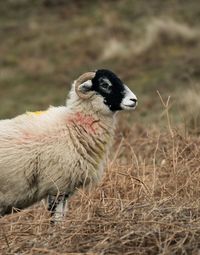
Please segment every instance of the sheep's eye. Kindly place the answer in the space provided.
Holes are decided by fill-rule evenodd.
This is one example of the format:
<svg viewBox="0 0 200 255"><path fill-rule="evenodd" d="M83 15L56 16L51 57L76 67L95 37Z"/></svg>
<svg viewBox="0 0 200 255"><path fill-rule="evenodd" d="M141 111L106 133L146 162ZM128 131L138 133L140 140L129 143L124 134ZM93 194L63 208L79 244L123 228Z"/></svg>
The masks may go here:
<svg viewBox="0 0 200 255"><path fill-rule="evenodd" d="M101 90L107 93L110 93L111 91L112 84L111 83L108 79L105 78L101 78L99 82L100 88Z"/></svg>
<svg viewBox="0 0 200 255"><path fill-rule="evenodd" d="M107 83L105 82L103 82L100 84L101 88L106 89L107 89L111 86Z"/></svg>

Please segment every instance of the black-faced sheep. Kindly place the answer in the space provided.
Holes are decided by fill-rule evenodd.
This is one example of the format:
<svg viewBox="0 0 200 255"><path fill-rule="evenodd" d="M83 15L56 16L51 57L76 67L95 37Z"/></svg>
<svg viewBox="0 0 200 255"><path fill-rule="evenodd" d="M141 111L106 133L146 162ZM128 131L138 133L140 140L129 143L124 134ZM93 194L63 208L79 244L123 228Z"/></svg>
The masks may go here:
<svg viewBox="0 0 200 255"><path fill-rule="evenodd" d="M48 197L49 205L49 209L56 219L60 218L64 213L64 206L67 198L72 195L77 188L84 187L92 185L100 180L103 172L105 160L111 146L114 133L116 112L122 110L131 110L135 108L137 103L136 97L126 85L112 72L108 70L102 69L95 72L86 73L81 76L73 83L69 98L66 106L58 107L50 107L47 111L41 112L28 112L15 118L0 121L0 216L11 213L13 207L21 209L25 208L43 199Z"/></svg>

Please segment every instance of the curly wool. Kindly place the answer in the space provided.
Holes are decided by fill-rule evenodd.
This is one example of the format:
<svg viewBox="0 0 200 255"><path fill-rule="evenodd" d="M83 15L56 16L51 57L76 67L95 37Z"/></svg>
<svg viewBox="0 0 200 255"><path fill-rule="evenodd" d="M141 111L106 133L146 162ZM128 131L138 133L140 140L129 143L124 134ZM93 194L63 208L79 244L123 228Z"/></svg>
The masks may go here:
<svg viewBox="0 0 200 255"><path fill-rule="evenodd" d="M86 103L78 99L75 94L71 93L71 97L67 107L50 107L47 111L31 113L29 112L12 119L0 121L0 214L3 215L9 213L13 207L20 208L24 208L50 195L54 195L65 192L72 193L79 187L91 185L99 181L102 175L103 169L108 151L111 144L114 131L114 115L108 115L103 116L94 111L94 107L87 105L87 115L85 112Z"/></svg>

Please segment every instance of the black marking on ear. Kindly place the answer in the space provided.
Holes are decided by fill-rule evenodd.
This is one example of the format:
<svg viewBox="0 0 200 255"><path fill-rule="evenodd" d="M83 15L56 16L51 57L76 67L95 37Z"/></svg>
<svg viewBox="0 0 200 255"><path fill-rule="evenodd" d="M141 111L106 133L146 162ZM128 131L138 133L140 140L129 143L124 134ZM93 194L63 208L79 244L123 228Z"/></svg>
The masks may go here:
<svg viewBox="0 0 200 255"><path fill-rule="evenodd" d="M120 105L124 97L125 89L125 88L122 82L114 73L109 70L103 69L101 69L96 71L96 75L95 76L92 80L92 89L94 90L104 98L104 102L112 112L122 110Z"/></svg>

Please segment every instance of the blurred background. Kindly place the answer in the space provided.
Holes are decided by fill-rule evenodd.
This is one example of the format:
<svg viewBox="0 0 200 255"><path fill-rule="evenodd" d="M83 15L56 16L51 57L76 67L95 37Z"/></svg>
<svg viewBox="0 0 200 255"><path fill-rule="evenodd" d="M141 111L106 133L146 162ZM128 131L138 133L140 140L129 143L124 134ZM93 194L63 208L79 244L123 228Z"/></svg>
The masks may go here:
<svg viewBox="0 0 200 255"><path fill-rule="evenodd" d="M124 114L124 121L129 125L133 124L149 126L154 125L166 126L165 111L157 91L159 92L164 102L170 97L169 106L170 118L174 125L184 124L193 133L199 133L200 85L200 5L198 0L187 1L171 0L164 1L158 0L147 1L125 0L87 1L79 0L75 1L61 0L6 0L0 2L0 115L1 119L15 116L26 111L42 110L51 105L64 105L72 81L84 72L101 68L107 68L113 70L134 92L138 96L139 104L135 113Z"/></svg>

